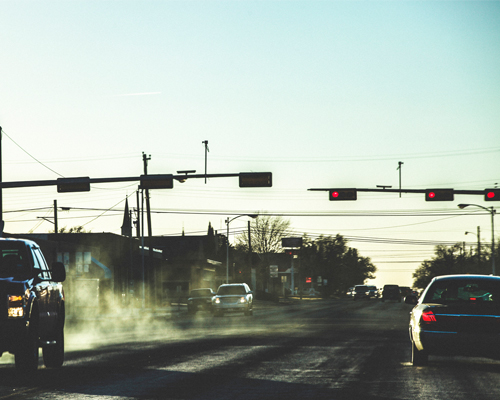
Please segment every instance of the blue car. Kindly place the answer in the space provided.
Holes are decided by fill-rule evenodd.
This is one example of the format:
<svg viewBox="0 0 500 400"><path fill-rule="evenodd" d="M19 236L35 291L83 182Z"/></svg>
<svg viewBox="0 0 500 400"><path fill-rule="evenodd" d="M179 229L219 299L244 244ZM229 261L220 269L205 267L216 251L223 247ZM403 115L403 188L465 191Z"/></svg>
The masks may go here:
<svg viewBox="0 0 500 400"><path fill-rule="evenodd" d="M412 350L412 363L417 366L426 365L430 355L455 356L453 355L483 357L500 359L500 277L481 275L449 275L434 278L427 287L411 312L410 317L409 333ZM411 304L413 300L410 296L404 301Z"/></svg>

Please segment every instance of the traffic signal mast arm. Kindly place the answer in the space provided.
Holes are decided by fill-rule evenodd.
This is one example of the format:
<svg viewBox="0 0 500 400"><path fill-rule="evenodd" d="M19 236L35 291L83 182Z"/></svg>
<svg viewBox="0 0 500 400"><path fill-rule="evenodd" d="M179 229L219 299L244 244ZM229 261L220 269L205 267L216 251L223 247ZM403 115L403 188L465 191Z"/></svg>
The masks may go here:
<svg viewBox="0 0 500 400"><path fill-rule="evenodd" d="M89 191L84 186L97 183L112 183L136 181L140 181L142 185L147 185L149 189L158 188L172 188L174 184L169 184L169 181L177 180L183 182L188 179L207 178L240 177L240 185L243 178L245 184L246 183L244 187L272 187L272 173L268 172L242 173L201 174L189 174L175 175L171 174L149 175L145 175L130 177L92 178L87 177L65 178L61 178L54 180L22 181L0 182L0 189L42 186L57 186L64 192L73 190L65 190L66 184L68 188L75 187L75 191ZM155 187L154 182L161 182L161 186Z"/></svg>
<svg viewBox="0 0 500 400"><path fill-rule="evenodd" d="M356 192L375 192L398 193L424 193L426 201L454 201L454 195L483 195L485 201L500 201L500 189L468 190L436 188L434 189L400 189L378 188L310 188L309 191L325 191L329 192L329 200L333 201L342 200L357 200Z"/></svg>

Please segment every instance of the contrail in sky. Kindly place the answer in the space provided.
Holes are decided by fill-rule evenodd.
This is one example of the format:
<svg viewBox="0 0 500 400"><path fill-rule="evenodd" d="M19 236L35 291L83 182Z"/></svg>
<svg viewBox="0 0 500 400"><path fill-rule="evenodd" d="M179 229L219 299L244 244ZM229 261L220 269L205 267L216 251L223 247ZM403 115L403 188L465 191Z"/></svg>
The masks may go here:
<svg viewBox="0 0 500 400"><path fill-rule="evenodd" d="M146 92L142 93L136 93L124 94L120 94L114 95L115 97L132 96L137 96L150 95L154 95L161 94L161 92Z"/></svg>

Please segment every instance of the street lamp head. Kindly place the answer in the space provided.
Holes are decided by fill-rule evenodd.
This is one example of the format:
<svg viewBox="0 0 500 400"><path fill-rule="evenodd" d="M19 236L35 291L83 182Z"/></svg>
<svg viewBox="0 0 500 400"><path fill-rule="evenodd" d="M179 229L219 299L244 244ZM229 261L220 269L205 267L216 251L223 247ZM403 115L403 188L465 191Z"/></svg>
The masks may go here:
<svg viewBox="0 0 500 400"><path fill-rule="evenodd" d="M254 219L258 217L258 214L248 214L248 216Z"/></svg>
<svg viewBox="0 0 500 400"><path fill-rule="evenodd" d="M470 205L471 204L460 204L457 206L461 209L463 209Z"/></svg>

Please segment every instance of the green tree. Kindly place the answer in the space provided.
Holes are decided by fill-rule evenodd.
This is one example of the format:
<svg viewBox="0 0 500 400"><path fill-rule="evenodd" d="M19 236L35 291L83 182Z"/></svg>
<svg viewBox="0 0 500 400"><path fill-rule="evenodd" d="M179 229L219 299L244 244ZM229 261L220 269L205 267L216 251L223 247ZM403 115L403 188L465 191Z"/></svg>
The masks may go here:
<svg viewBox="0 0 500 400"><path fill-rule="evenodd" d="M310 276L314 279L320 277L327 280L327 284L323 290L325 295L345 293L348 288L356 284L362 284L368 279L373 279L375 276L376 268L371 262L369 258L360 256L358 250L347 245L347 241L342 235L338 234L335 237L331 236L321 236L314 241L307 238L303 239L304 246L301 251L301 267L303 277Z"/></svg>
<svg viewBox="0 0 500 400"><path fill-rule="evenodd" d="M472 250L467 251L462 244L458 243L452 246L436 246L434 257L430 260L425 260L416 270L413 275L414 283L414 287L424 289L434 277L442 275L459 274L491 274L491 250L484 252L482 257L478 260L477 253L474 254ZM495 248L496 260L500 252L500 246Z"/></svg>

